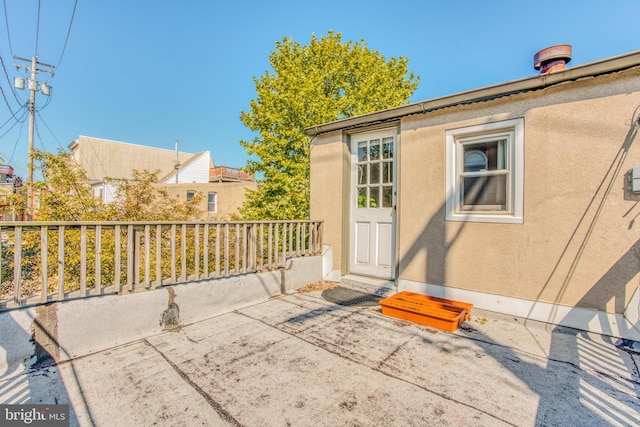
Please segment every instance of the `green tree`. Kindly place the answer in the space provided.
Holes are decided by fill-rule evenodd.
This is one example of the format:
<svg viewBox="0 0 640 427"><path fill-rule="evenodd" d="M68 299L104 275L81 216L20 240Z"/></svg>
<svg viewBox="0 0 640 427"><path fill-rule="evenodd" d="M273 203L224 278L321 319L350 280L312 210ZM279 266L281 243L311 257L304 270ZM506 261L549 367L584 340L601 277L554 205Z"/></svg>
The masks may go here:
<svg viewBox="0 0 640 427"><path fill-rule="evenodd" d="M205 195L197 192L189 201L181 202L168 196L167 192L152 185L158 181L159 170L153 171L144 170L140 171L134 170L132 174L133 178L129 180L110 180L116 187L116 201L112 207L113 215L113 220L128 221L182 221L202 219L204 213L197 207Z"/></svg>
<svg viewBox="0 0 640 427"><path fill-rule="evenodd" d="M247 193L247 201L240 211L244 219L303 219L309 217L309 160L310 140L304 133L305 127L406 104L418 85L420 79L408 71L408 58L402 56L388 60L377 51L370 50L365 42L343 42L341 34L331 31L320 39L313 35L309 45L301 45L288 37L276 43L276 48L269 58L272 71L267 71L261 78L254 78L257 94L256 99L250 101L250 110L241 113L241 121L258 135L251 141L240 142L249 155L258 157L247 162L246 171L263 175L257 189Z"/></svg>
<svg viewBox="0 0 640 427"><path fill-rule="evenodd" d="M99 199L94 195L85 171L73 158L71 154L60 149L57 154L34 150L34 160L40 164L40 169L43 179L33 183L34 192L38 194L39 206L36 219L40 221L93 221L108 220L112 216L111 207L107 205L103 205Z"/></svg>
<svg viewBox="0 0 640 427"><path fill-rule="evenodd" d="M32 184L39 202L35 220L41 221L185 221L202 219L204 214L197 206L204 196L198 193L187 202L181 202L168 196L167 192L155 188L159 171L133 171L133 180L111 180L116 190L116 201L105 204L94 195L85 172L73 158L71 154L61 150L56 154L35 150L34 159L39 165L43 179ZM25 277L25 294L37 293L40 288L41 266L39 261L43 250L47 253L49 272L57 275L57 261L58 251L57 228L48 229L48 247L42 248L39 232L25 230L22 239L22 270ZM81 235L78 230L66 230L65 235L64 255L65 259L65 292L79 288L81 262L80 245ZM115 250L122 250L121 271L126 271L126 231L121 232L122 243L120 248L115 248L115 229L104 229L101 236L101 273L103 278L113 278L115 269ZM11 289L13 247L2 247L3 267L1 274L0 295ZM87 233L86 246L88 287L94 286L95 250L96 245L95 234ZM170 232L164 229L160 237L154 234L146 244L155 247L155 239L159 237L170 242ZM24 209L26 199L22 191L14 196L14 201ZM171 271L170 258L164 257L162 261L163 272ZM192 260L194 252L191 235L186 250ZM50 288L57 286L55 277L49 276ZM155 258L152 267L155 272ZM140 258L144 255L140 250ZM137 264L142 265L143 259Z"/></svg>
<svg viewBox="0 0 640 427"><path fill-rule="evenodd" d="M167 192L159 189L154 185L158 180L159 171L133 170L131 180L119 179L112 179L108 181L115 186L116 197L114 202L104 204L94 194L84 169L75 161L70 153L61 150L56 154L35 150L34 159L39 162L43 181L33 182L34 189L39 195L39 207L36 220L41 221L180 221L201 219L204 214L198 207L203 195L198 193L190 201L181 202L168 196Z"/></svg>

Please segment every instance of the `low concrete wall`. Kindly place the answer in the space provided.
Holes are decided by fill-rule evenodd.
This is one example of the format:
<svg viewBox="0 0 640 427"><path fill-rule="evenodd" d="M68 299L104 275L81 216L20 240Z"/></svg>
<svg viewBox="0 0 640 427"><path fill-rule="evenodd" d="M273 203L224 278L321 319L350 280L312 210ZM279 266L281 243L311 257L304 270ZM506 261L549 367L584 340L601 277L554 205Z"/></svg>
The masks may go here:
<svg viewBox="0 0 640 427"><path fill-rule="evenodd" d="M264 301L275 295L294 290L302 286L322 279L322 256L289 258L286 267L277 271L258 274L247 274L224 278L206 279L164 287L149 291L122 295L108 295L84 298L7 311L0 313L0 378L8 376L17 371L53 361L61 361L103 350L157 334L167 329L179 330L181 326Z"/></svg>

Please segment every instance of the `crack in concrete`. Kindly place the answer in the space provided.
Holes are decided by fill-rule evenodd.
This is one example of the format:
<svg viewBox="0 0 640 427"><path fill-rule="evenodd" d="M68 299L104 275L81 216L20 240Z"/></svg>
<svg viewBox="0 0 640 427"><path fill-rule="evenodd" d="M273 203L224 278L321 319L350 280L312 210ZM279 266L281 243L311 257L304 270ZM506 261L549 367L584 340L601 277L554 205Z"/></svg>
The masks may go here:
<svg viewBox="0 0 640 427"><path fill-rule="evenodd" d="M478 412L509 425L514 426L516 425L505 419L499 417L494 414L473 406L465 402L456 399L433 390L421 385L397 376L376 367L373 367L345 356L344 349L340 348L342 352L337 351L321 346L318 347L341 358L370 369L383 375L416 387L440 397L446 400L463 406ZM252 317L245 313L239 313L251 319L259 322L267 326L287 334L295 338L305 342L311 345L318 346L318 344L307 339L267 323L260 319Z"/></svg>
<svg viewBox="0 0 640 427"><path fill-rule="evenodd" d="M160 350L146 339L142 340L144 344L156 351L174 370L177 374L195 390L199 393L218 414L220 417L234 426L241 427L245 427L237 419L226 410L225 410L221 404L216 401L190 378L188 374L183 371L179 366L172 361Z"/></svg>
<svg viewBox="0 0 640 427"><path fill-rule="evenodd" d="M391 352L385 357L381 360L378 363L375 369L377 370L382 369L383 365L385 365L387 361L393 357L394 356L413 339L413 337L409 337L406 341L399 345Z"/></svg>

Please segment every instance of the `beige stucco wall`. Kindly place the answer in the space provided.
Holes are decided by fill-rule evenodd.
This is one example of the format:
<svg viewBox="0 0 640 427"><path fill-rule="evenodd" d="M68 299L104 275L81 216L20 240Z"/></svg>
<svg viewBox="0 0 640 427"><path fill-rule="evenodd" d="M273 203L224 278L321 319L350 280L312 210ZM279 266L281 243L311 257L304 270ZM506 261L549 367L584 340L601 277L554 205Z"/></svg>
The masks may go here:
<svg viewBox="0 0 640 427"><path fill-rule="evenodd" d="M640 137L636 137L640 98L640 69L568 82L544 89L402 118L399 139L398 244L399 278L408 280L521 298L622 313L638 284L640 268L640 209L639 198L625 191L626 174L632 166L640 166ZM524 224L499 224L445 221L445 134L447 130L517 118L524 118ZM338 253L348 239L348 212L337 195L344 195L349 178L342 169L347 148L339 131L314 138L311 167L311 218L325 220L325 240ZM345 268L342 255L334 255L334 268Z"/></svg>
<svg viewBox="0 0 640 427"><path fill-rule="evenodd" d="M347 144L343 143L343 132L338 131L324 135L320 138L312 141L310 173L310 187L311 197L310 202L311 220L324 220L323 233L323 242L332 244L332 261L334 269L341 269L343 254L342 239L346 232L342 229L348 225L343 219L348 217L349 196L350 156Z"/></svg>
<svg viewBox="0 0 640 427"><path fill-rule="evenodd" d="M258 185L254 182L212 182L211 183L169 184L156 185L161 189L166 191L171 198L176 198L183 202L186 200L187 191L191 190L204 193L204 196L200 204L200 208L203 212L207 212L207 192L217 192L217 212L214 214L209 214L207 219L214 220L230 220L232 214L237 213L239 209L245 201L245 193L247 189L251 189L255 190Z"/></svg>
<svg viewBox="0 0 640 427"><path fill-rule="evenodd" d="M87 173L90 180L100 180L106 177L122 179L131 179L133 170L145 170L154 171L159 169L162 175L174 169L175 151L170 149L164 149L83 136L77 138L77 144L72 143L70 147L75 158ZM182 164L194 155L193 154L179 152L179 159Z"/></svg>

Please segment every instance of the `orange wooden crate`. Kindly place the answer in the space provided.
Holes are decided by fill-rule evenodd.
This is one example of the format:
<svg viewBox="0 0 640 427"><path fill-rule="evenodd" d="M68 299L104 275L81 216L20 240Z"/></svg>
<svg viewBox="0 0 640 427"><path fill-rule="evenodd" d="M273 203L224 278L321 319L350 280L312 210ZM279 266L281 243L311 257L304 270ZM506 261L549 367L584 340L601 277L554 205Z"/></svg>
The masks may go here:
<svg viewBox="0 0 640 427"><path fill-rule="evenodd" d="M451 332L455 331L462 322L469 318L472 304L403 291L390 297L380 301L383 314L394 317L433 327Z"/></svg>
<svg viewBox="0 0 640 427"><path fill-rule="evenodd" d="M466 310L466 312L464 320L468 320L471 315L471 311L473 304L465 302L437 297L405 291L403 291L393 296L397 296L400 299L407 299L424 302L425 304L434 303L439 303L445 306L452 306L462 308Z"/></svg>

